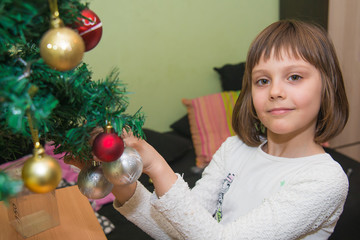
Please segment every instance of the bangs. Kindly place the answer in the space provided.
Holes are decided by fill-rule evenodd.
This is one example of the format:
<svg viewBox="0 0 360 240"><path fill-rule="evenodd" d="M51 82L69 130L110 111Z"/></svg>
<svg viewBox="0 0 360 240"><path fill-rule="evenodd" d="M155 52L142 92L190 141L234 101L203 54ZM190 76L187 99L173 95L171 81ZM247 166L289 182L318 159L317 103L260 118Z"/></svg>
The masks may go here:
<svg viewBox="0 0 360 240"><path fill-rule="evenodd" d="M297 59L301 58L313 65L319 70L323 69L321 63L323 60L321 56L326 56L322 50L324 49L323 42L327 42L319 32L316 26L307 25L300 22L284 21L280 21L271 25L262 32L261 32L253 43L248 54L248 64L249 70L254 68L259 62L262 56L266 62L272 56L277 59L281 59L284 52Z"/></svg>

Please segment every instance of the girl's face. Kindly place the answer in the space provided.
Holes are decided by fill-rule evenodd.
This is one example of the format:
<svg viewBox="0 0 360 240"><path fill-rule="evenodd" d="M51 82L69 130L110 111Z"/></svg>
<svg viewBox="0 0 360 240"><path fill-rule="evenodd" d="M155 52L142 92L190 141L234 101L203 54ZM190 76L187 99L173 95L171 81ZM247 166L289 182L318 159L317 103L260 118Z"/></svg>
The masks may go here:
<svg viewBox="0 0 360 240"><path fill-rule="evenodd" d="M270 58L266 62L262 56L259 62L252 70L252 97L254 106L257 114L260 120L267 128L267 133L268 137L284 136L293 137L301 134L309 137L314 138L316 123L320 107L322 87L321 74L315 67L301 58L297 58L285 51L282 51L279 60L272 53Z"/></svg>

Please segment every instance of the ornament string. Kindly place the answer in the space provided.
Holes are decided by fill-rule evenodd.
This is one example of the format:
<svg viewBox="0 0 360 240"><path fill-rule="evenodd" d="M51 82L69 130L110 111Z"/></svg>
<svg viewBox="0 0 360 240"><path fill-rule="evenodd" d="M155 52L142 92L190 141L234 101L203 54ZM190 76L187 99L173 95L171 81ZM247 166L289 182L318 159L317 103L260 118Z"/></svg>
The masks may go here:
<svg viewBox="0 0 360 240"><path fill-rule="evenodd" d="M30 107L26 110L27 120L28 118L28 123L33 142L35 148L39 148L40 147L39 136L38 130L35 128L32 120L30 109ZM29 88L29 94L32 99L33 97L36 93L38 89L37 87L33 86Z"/></svg>
<svg viewBox="0 0 360 240"><path fill-rule="evenodd" d="M49 0L48 3L49 1L49 5L52 16L54 19L59 17L59 13L58 9L57 0Z"/></svg>
<svg viewBox="0 0 360 240"><path fill-rule="evenodd" d="M27 114L28 122L32 138L34 145L35 148L39 148L40 146L38 132L38 130L33 127L33 123L30 111L28 110L27 109L26 114Z"/></svg>
<svg viewBox="0 0 360 240"><path fill-rule="evenodd" d="M30 131L32 138L33 143L36 149L40 147L38 132L38 131L34 126L31 115L30 111L30 107L26 110L27 120L28 118L28 123L30 130ZM24 72L21 76L19 76L17 80L20 81L21 79L29 77L31 74L31 66L33 61L27 62L21 58L16 59L23 64L26 68ZM33 85L29 88L28 92L31 98L35 95L39 88Z"/></svg>
<svg viewBox="0 0 360 240"><path fill-rule="evenodd" d="M52 28L56 28L65 26L64 25L63 22L60 18L60 13L59 15L57 0L48 0L49 4L49 6L51 14L51 20L50 24Z"/></svg>

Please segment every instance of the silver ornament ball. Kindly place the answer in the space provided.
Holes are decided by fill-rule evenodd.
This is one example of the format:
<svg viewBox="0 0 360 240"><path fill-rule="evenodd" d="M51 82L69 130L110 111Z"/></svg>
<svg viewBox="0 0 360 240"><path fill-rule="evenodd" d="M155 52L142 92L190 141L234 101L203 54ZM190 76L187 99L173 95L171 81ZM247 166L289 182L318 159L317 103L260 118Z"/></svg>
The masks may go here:
<svg viewBox="0 0 360 240"><path fill-rule="evenodd" d="M102 166L105 177L112 183L115 185L125 185L130 184L134 182L142 175L143 165L141 157L135 149L130 147L126 147L123 153L120 158L112 162L106 162L102 163Z"/></svg>
<svg viewBox="0 0 360 240"><path fill-rule="evenodd" d="M89 166L91 167L86 167L81 170L78 176L78 182L77 182L80 192L88 198L93 199L98 199L103 198L108 195L111 191L113 187L113 184L108 181L105 177L101 168L101 166Z"/></svg>

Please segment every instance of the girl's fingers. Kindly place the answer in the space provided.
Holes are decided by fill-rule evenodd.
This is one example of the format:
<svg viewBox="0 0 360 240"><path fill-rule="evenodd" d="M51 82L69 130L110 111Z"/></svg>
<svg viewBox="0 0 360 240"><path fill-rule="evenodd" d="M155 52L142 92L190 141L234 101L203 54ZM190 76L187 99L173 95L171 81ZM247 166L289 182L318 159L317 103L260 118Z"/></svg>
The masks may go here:
<svg viewBox="0 0 360 240"><path fill-rule="evenodd" d="M91 136L89 142L90 146L94 145L93 144L93 140L94 141L97 135L105 131L104 130L102 127L97 127L95 128L91 131L90 136Z"/></svg>
<svg viewBox="0 0 360 240"><path fill-rule="evenodd" d="M64 162L67 164L75 166L79 168L80 169L82 169L85 165L86 167L86 162L78 160L79 159L71 158L68 158L64 159Z"/></svg>

